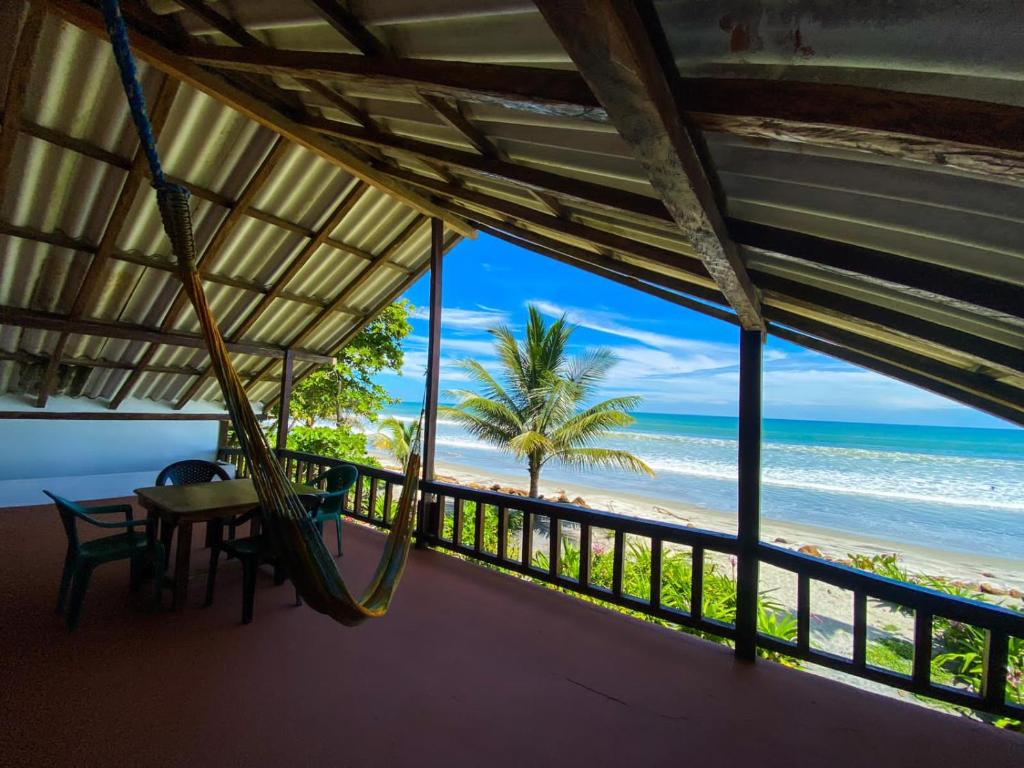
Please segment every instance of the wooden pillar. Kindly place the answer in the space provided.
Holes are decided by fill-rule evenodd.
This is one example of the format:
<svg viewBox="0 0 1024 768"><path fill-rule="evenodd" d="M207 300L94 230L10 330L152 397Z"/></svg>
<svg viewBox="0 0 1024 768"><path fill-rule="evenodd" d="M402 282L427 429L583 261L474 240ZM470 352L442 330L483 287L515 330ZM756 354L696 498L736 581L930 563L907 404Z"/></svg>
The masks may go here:
<svg viewBox="0 0 1024 768"><path fill-rule="evenodd" d="M285 351L282 367L279 403L279 413L276 448L280 451L286 450L290 413L290 401L292 389L294 361L294 353L290 348Z"/></svg>
<svg viewBox="0 0 1024 768"><path fill-rule="evenodd" d="M754 661L757 644L757 604L759 568L761 452L762 422L762 333L758 330L740 330L739 432L738 439L738 541L736 639L735 650L738 659Z"/></svg>
<svg viewBox="0 0 1024 768"><path fill-rule="evenodd" d="M425 411L422 448L423 452L423 480L432 481L435 475L435 459L436 431L439 391L439 367L441 336L442 291L442 260L444 249L444 222L440 219L435 218L431 220L431 248L428 353L426 378Z"/></svg>

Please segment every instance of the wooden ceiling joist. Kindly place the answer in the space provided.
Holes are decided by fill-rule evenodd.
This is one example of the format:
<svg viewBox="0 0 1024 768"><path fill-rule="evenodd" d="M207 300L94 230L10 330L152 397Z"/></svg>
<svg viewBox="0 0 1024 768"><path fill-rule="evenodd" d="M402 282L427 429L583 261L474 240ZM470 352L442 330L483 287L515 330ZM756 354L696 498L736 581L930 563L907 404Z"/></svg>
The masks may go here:
<svg viewBox="0 0 1024 768"><path fill-rule="evenodd" d="M276 133L320 156L335 165L426 215L444 217L447 224L465 236L472 236L474 231L464 223L454 219L425 198L398 183L384 177L364 161L342 147L300 124L273 107L236 87L220 77L175 53L160 43L136 31L131 37L132 48L137 56L163 72L199 90ZM102 16L97 10L72 0L34 0L65 20L105 40L106 32Z"/></svg>
<svg viewBox="0 0 1024 768"><path fill-rule="evenodd" d="M608 114L609 118L646 172L655 190L734 310L745 330L764 329L758 293L726 228L713 189L689 129L677 104L677 73L673 60L659 55L663 47L656 38L662 34L652 7L643 16L635 4L608 0L536 0L545 19Z"/></svg>
<svg viewBox="0 0 1024 768"><path fill-rule="evenodd" d="M24 3L21 24L16 36L17 42L15 48L10 70L7 74L7 86L3 108L3 123L0 127L0 202L6 193L11 164L13 160L18 131L19 122L26 96L34 58L45 14L41 8Z"/></svg>
<svg viewBox="0 0 1024 768"><path fill-rule="evenodd" d="M4 325L78 335L129 340L158 345L205 349L205 343L199 335L180 332L168 332L155 327L86 319L73 319L68 316L16 307L0 305L0 325ZM230 352L278 359L284 356L284 347L252 342L240 342L227 345ZM294 349L296 358L322 364L329 364L333 357L312 350L304 349ZM144 364L149 367L151 361Z"/></svg>

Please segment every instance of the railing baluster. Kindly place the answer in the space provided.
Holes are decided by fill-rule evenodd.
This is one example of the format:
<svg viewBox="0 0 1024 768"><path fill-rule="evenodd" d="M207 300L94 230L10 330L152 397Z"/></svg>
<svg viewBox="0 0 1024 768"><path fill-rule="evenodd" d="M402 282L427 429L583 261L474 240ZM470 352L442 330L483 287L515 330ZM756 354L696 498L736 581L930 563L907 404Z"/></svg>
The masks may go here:
<svg viewBox="0 0 1024 768"><path fill-rule="evenodd" d="M522 531L521 558L524 568L530 568L532 559L533 539L533 525L531 513L523 509L522 514Z"/></svg>
<svg viewBox="0 0 1024 768"><path fill-rule="evenodd" d="M691 573L691 597L690 614L692 619L699 620L703 618L703 592L704 570L704 551L703 547L695 546L692 548Z"/></svg>
<svg viewBox="0 0 1024 768"><path fill-rule="evenodd" d="M613 567L612 582L612 592L616 597L621 596L622 592L623 571L624 559L624 532L620 529L615 531L614 536Z"/></svg>
<svg viewBox="0 0 1024 768"><path fill-rule="evenodd" d="M661 604L662 570L662 562L663 540L654 537L651 541L651 562L650 585L650 596L649 601L651 606L655 608L660 608Z"/></svg>
<svg viewBox="0 0 1024 768"><path fill-rule="evenodd" d="M354 496L354 516L361 518L364 518L362 505L363 499L363 493L364 473L360 472L357 477Z"/></svg>
<svg viewBox="0 0 1024 768"><path fill-rule="evenodd" d="M497 557L502 561L507 560L508 516L508 512L506 508L498 505L497 510L498 517L497 524L497 535L498 539L497 548Z"/></svg>
<svg viewBox="0 0 1024 768"><path fill-rule="evenodd" d="M1007 633L991 630L986 632L984 668L981 695L985 704L990 710L1003 707L1006 700L1006 681L1009 639Z"/></svg>
<svg viewBox="0 0 1024 768"><path fill-rule="evenodd" d="M918 608L915 612L914 625L914 644L912 676L915 687L922 689L929 687L932 646L932 629L933 617L931 613Z"/></svg>
<svg viewBox="0 0 1024 768"><path fill-rule="evenodd" d="M797 619L797 645L800 653L807 653L810 649L810 576L801 572L798 576Z"/></svg>
<svg viewBox="0 0 1024 768"><path fill-rule="evenodd" d="M552 578L557 579L559 576L559 571L561 528L561 521L553 515L549 515L549 572Z"/></svg>
<svg viewBox="0 0 1024 768"><path fill-rule="evenodd" d="M452 539L456 547L462 547L463 510L463 499L456 496L453 500L453 528Z"/></svg>
<svg viewBox="0 0 1024 768"><path fill-rule="evenodd" d="M384 508L383 512L384 516L384 522L390 525L392 517L393 489L393 485L390 480L386 480L385 483L384 504Z"/></svg>
<svg viewBox="0 0 1024 768"><path fill-rule="evenodd" d="M853 663L859 668L863 668L866 664L867 624L867 593L857 591L854 595L853 645Z"/></svg>
<svg viewBox="0 0 1024 768"><path fill-rule="evenodd" d="M485 512L485 504L478 502L476 508L474 538L474 548L476 552L483 552Z"/></svg>
<svg viewBox="0 0 1024 768"><path fill-rule="evenodd" d="M591 528L589 524L581 523L580 528L579 557L579 567L578 582L581 588L585 589L590 586L590 569L592 548L591 537Z"/></svg>
<svg viewBox="0 0 1024 768"><path fill-rule="evenodd" d="M374 476L369 479L370 486L369 487L368 512L368 516L370 519L374 519L376 515L376 508L377 488L378 480Z"/></svg>

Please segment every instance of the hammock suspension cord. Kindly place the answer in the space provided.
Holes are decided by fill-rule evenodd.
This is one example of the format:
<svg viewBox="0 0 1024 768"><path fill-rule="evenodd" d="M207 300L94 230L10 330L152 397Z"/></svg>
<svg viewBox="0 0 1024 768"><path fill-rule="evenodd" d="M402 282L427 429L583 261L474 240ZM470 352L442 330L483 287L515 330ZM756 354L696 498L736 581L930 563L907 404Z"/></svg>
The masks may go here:
<svg viewBox="0 0 1024 768"><path fill-rule="evenodd" d="M102 0L101 4L118 69L141 146L146 155L162 222L177 261L183 287L197 314L216 375L260 501L265 532L278 555L284 559L288 573L306 604L350 627L385 613L402 574L412 540L414 511L418 485L421 424L417 428L406 467L402 492L378 568L360 599L353 596L340 576L334 561L270 445L253 411L209 307L197 268L188 189L167 181L161 163L118 0Z"/></svg>

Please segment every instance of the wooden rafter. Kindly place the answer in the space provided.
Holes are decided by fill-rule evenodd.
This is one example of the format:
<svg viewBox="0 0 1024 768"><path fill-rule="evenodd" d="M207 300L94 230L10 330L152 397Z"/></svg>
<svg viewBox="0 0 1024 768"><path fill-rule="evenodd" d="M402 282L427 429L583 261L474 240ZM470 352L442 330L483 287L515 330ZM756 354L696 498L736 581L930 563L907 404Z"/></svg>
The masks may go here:
<svg viewBox="0 0 1024 768"><path fill-rule="evenodd" d="M306 324L291 340L292 345L301 344L324 323L334 305L344 303L357 291L399 250L404 246L426 219L417 216L402 230L372 263L364 267L338 294L327 307ZM273 363L268 363L249 379L249 385L264 375L273 367ZM358 331L370 315L362 314L352 326ZM414 275L401 283L406 286L412 283Z"/></svg>
<svg viewBox="0 0 1024 768"><path fill-rule="evenodd" d="M168 332L157 327L105 321L81 319L75 320L66 315L38 311L12 306L0 305L0 325L4 325L103 338L114 338L160 345L193 348L206 348L200 335L180 332ZM282 358L285 348L272 345L252 342L240 342L227 345L232 352L262 357ZM297 359L323 364L331 362L330 356L309 349L294 349Z"/></svg>
<svg viewBox="0 0 1024 768"><path fill-rule="evenodd" d="M4 201L10 169L14 155L20 118L26 96L34 58L45 14L39 7L26 4L7 82L7 88L4 102L3 123L0 127L0 202Z"/></svg>
<svg viewBox="0 0 1024 768"><path fill-rule="evenodd" d="M70 316L74 319L80 318L95 301L96 296L106 276L108 267L118 239L131 211L143 181L146 176L147 159L141 146L136 152L88 269L70 310ZM158 138L165 124L178 91L179 82L165 76L151 111L151 121L154 137ZM68 342L68 334L61 334L58 338L54 351L42 378L36 404L39 409L45 407L51 390L55 382L61 361Z"/></svg>
<svg viewBox="0 0 1024 768"><path fill-rule="evenodd" d="M643 16L635 4L613 0L536 0L549 25L608 114L609 118L646 172L651 184L736 312L744 329L763 329L758 292L747 273L739 251L728 234L716 200L716 195L676 100L678 76L673 60L661 55L658 37L662 34L652 7Z"/></svg>
<svg viewBox="0 0 1024 768"><path fill-rule="evenodd" d="M274 142L245 186L236 203L221 222L197 262L197 269L201 270L213 263L228 241L243 217L245 209L251 205L291 146L282 136L276 136ZM162 329L171 330L188 300L182 288L179 287L161 325ZM116 409L131 392L141 376L141 372L132 372L112 399L110 407ZM159 345L152 345L144 351L139 361L140 367L148 365L156 354Z"/></svg>
<svg viewBox="0 0 1024 768"><path fill-rule="evenodd" d="M357 181L328 216L315 235L292 259L289 265L274 282L270 289L236 326L227 337L229 341L239 341L265 313L288 284L308 262L313 255L323 246L330 235L341 224L345 217L368 190L367 186ZM209 379L212 369L208 367L200 377L183 394L175 405L175 409L181 409L194 397ZM329 306L341 306L332 302ZM328 309L325 305L322 311Z"/></svg>
<svg viewBox="0 0 1024 768"><path fill-rule="evenodd" d="M74 367L94 368L112 370L131 370L135 368L134 364L126 361L101 358L88 358L63 356L62 365ZM46 366L51 358L45 355L35 355L22 351L10 352L0 351L0 360L15 362L26 365ZM180 366L152 364L145 368L145 373L160 373L178 376L200 376L205 372L198 368L184 365ZM266 377L264 381L278 381L273 377Z"/></svg>
<svg viewBox="0 0 1024 768"><path fill-rule="evenodd" d="M684 78L687 114L699 128L744 136L840 147L857 151L1024 180L1024 155L1019 140L1024 107L968 99L855 86L776 80L714 78ZM508 108L605 122L605 111L577 72L530 67L416 59L374 59L361 55L272 49L260 54L235 48L189 42L186 51L192 60L227 70L300 76L307 75L348 82L413 87L424 92L469 103L495 104Z"/></svg>
<svg viewBox="0 0 1024 768"><path fill-rule="evenodd" d="M254 97L207 70L198 66L145 35L136 32L131 38L133 49L137 56L169 75L203 92L254 121L288 139L426 215L445 217L447 224L463 235L473 236L472 229L463 222L454 219L428 200L398 183L384 177L365 161L337 144L306 128L268 104ZM101 14L93 8L71 0L39 0L53 13L91 33L105 38L106 32Z"/></svg>

